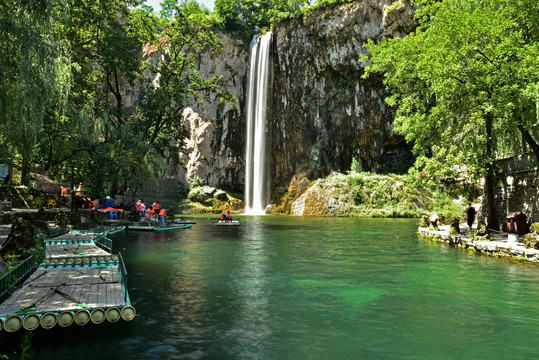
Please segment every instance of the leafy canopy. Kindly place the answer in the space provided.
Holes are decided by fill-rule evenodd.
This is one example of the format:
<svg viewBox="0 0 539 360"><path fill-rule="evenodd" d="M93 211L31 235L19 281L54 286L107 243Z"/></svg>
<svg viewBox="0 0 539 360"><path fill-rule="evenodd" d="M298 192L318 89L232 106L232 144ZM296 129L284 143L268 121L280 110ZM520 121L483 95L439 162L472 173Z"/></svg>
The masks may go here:
<svg viewBox="0 0 539 360"><path fill-rule="evenodd" d="M438 2L424 0L413 2L419 9L417 16L419 27L416 32L403 38L390 39L379 44L369 43L367 48L371 54L372 65L368 66L365 77L374 72L384 71L385 83L392 91L393 95L386 100L389 104L397 107L395 129L404 134L419 156L415 167L434 177L446 176L465 169L469 174L481 177L492 172L495 159L510 152L524 131L533 131L537 126L536 101L539 78L537 52L539 43L526 34L535 23L527 21L537 16L537 2L521 0L518 4L495 0L473 0L469 1L449 0Z"/></svg>

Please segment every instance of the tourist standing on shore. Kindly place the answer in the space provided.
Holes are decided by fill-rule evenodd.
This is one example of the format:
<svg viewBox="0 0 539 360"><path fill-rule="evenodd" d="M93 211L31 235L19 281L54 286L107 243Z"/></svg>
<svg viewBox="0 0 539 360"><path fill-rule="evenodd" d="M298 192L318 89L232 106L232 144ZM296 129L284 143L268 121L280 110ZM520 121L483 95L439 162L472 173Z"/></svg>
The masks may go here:
<svg viewBox="0 0 539 360"><path fill-rule="evenodd" d="M470 203L469 206L466 211L467 217L467 223L469 227L470 232L472 228L472 226L475 220L476 210Z"/></svg>

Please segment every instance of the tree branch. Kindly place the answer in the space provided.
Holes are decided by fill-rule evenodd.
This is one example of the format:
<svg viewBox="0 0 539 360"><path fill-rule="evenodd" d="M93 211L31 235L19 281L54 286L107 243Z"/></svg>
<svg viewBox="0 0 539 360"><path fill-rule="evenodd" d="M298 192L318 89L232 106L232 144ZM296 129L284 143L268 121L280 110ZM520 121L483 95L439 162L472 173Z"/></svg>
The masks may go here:
<svg viewBox="0 0 539 360"><path fill-rule="evenodd" d="M521 133L523 138L530 147L538 160L539 160L539 146L528 130L524 128L523 124L518 124L517 127Z"/></svg>

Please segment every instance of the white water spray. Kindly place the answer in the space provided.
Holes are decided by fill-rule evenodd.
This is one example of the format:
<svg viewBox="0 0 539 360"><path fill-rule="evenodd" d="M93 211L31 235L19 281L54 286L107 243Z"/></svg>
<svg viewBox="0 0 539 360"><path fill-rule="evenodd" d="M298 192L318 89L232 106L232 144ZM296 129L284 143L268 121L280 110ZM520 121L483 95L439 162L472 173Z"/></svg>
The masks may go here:
<svg viewBox="0 0 539 360"><path fill-rule="evenodd" d="M245 196L246 214L255 215L260 215L265 213L265 199L264 201L266 178L266 111L269 82L269 71L270 55L272 34L269 32L264 35L259 37L255 36L251 44L250 64L247 103L246 175L245 182Z"/></svg>

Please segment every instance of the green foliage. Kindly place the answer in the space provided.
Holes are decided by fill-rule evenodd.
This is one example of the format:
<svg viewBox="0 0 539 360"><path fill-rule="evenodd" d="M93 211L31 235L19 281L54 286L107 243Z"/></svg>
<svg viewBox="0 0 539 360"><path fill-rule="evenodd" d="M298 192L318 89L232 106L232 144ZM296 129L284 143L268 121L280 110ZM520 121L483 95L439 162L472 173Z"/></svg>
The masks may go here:
<svg viewBox="0 0 539 360"><path fill-rule="evenodd" d="M368 66L365 77L374 72L384 71L385 83L394 93L386 101L397 108L395 130L404 134L418 156L415 164L416 170L434 182L440 179L465 175L472 178L494 177L496 155L509 154L508 144L521 137L539 154L539 149L533 137L533 129L537 129L536 99L539 86L539 60L536 55L539 46L536 35L529 35L529 30L538 26L529 21L539 19L537 2L528 0L512 3L496 0L478 0L466 2L455 0L440 2L424 0L412 2L418 9L417 18L420 24L416 32L402 38L390 39L379 44L369 43L366 47L372 55L372 65Z"/></svg>
<svg viewBox="0 0 539 360"><path fill-rule="evenodd" d="M206 185L205 181L199 177L197 176L195 176L190 179L189 188L189 190L192 190L196 188L201 188Z"/></svg>
<svg viewBox="0 0 539 360"><path fill-rule="evenodd" d="M355 172L360 172L361 170L358 160L355 157L352 159L350 171Z"/></svg>
<svg viewBox="0 0 539 360"><path fill-rule="evenodd" d="M427 189L410 175L379 174L364 172L351 172L346 175L341 174L329 176L321 182L317 183L320 188L320 192L328 191L333 198L338 198L340 202L350 204L341 208L337 214L339 216L375 217L419 217L424 214L441 213L447 218L460 217L464 210L461 203L455 201L444 192L434 193Z"/></svg>
<svg viewBox="0 0 539 360"><path fill-rule="evenodd" d="M195 1L166 0L160 17L147 6L137 7L139 0L113 0L102 2L87 0L0 2L0 33L6 41L0 44L0 150L0 156L10 162L22 175L24 184L29 185L29 173L32 167L40 167L64 181L91 182L99 192L105 182L111 183L113 190L120 192L137 187L145 177L162 175L167 167L166 159L178 152L184 138L181 110L193 101L202 101L216 93L221 103L234 105L235 100L228 91L221 91L222 81L217 77L205 79L195 70L198 59L203 52L217 53L222 49L214 33L220 19ZM144 60L156 50L164 55L157 61ZM130 90L134 87L142 89L133 102Z"/></svg>

